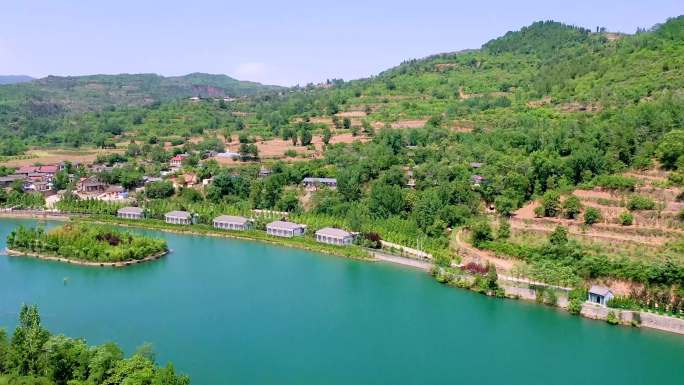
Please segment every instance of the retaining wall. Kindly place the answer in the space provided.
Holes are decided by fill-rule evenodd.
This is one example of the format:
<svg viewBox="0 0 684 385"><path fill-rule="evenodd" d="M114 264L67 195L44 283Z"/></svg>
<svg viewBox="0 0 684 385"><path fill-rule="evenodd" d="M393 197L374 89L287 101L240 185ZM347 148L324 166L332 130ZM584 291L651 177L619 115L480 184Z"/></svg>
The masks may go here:
<svg viewBox="0 0 684 385"><path fill-rule="evenodd" d="M684 334L684 319L647 312L616 309L585 303L580 314L588 318L604 320L612 310L622 324L634 324L643 327L651 328L680 334Z"/></svg>

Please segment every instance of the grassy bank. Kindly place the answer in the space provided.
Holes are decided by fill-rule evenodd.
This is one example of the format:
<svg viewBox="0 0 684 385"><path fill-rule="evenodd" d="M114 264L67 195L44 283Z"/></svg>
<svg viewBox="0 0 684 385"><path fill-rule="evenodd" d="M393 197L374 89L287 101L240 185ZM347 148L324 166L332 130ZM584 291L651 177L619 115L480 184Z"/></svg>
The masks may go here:
<svg viewBox="0 0 684 385"><path fill-rule="evenodd" d="M184 234L191 234L207 236L214 236L257 241L291 247L354 259L369 259L373 258L361 247L355 245L345 246L339 246L320 243L307 236L289 238L269 236L265 231L256 230L236 231L217 229L209 225L199 224L190 225L186 226L169 224L161 220L152 219L130 220L107 216L76 217L73 220L77 222L92 223L111 224Z"/></svg>

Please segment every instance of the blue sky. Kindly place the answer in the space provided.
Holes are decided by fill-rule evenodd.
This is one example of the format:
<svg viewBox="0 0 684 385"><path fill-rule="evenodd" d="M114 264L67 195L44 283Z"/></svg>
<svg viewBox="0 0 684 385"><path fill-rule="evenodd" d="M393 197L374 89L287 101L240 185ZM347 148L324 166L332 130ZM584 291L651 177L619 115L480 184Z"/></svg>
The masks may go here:
<svg viewBox="0 0 684 385"><path fill-rule="evenodd" d="M434 53L479 47L484 42L537 20L556 20L589 28L604 26L609 30L632 33L639 27L649 27L670 17L684 14L684 1L596 1L435 1L431 0L411 1L268 1L170 0L160 1L138 0L95 1L91 0L5 0L0 3L0 74L26 74L39 77L49 75L78 75L98 73L158 73L164 75L176 75L194 72L224 73L242 79L282 85L302 84L340 77L347 80L372 75L410 58L423 57Z"/></svg>

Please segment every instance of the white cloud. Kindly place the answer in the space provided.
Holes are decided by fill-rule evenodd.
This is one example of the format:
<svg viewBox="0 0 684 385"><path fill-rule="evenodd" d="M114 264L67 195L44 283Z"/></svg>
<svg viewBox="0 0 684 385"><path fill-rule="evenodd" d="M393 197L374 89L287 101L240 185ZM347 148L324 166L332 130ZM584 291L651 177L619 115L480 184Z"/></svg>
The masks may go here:
<svg viewBox="0 0 684 385"><path fill-rule="evenodd" d="M265 81L268 73L268 67L265 63L261 62L245 62L239 64L233 71L235 77L240 80L245 80L261 82Z"/></svg>

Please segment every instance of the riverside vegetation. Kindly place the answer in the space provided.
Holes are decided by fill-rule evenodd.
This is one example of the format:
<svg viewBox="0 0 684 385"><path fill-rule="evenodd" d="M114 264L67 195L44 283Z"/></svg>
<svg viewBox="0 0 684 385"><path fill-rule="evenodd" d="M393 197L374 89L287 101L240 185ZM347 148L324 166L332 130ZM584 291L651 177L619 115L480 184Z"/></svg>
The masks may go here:
<svg viewBox="0 0 684 385"><path fill-rule="evenodd" d="M452 230L466 226L482 236L475 244L524 262L530 268L519 273L552 282L583 286L595 279L623 279L646 285L682 290L682 242L672 242L661 255L626 261L608 251L596 254L588 245L563 241L560 233L543 245L521 246L504 236L495 238L490 222L495 216L504 220L527 202L542 199L541 217L578 217L577 201L560 202L560 196L576 188L620 190L635 190L636 180L623 174L653 167L668 172L661 182L667 188L682 188L684 176L684 17L680 16L633 35L612 35L554 22L538 22L484 44L480 49L442 54L406 62L370 78L348 81L332 80L323 86L296 87L286 92L264 92L229 102L208 98L198 101L174 100L136 106L111 103L84 111L46 112L37 107L29 115L4 114L0 124L6 155L23 151L26 144L54 147L94 146L121 150L98 157L97 163L117 167L97 174L100 179L129 188L144 187L134 198L150 218L160 220L164 212L181 209L196 213L200 224L207 225L219 214L248 214L254 209L287 211L290 219L308 225L310 232L329 225L429 251L441 267L459 262L450 245ZM64 211L113 214L119 205L78 199L67 191L57 207ZM300 151L308 151L305 160L290 151L274 159L259 159L262 143L276 139L291 142ZM143 176L168 171L168 159L183 152L189 155L175 174L177 188L168 179L143 185ZM24 198L17 188L0 198L4 206L38 207L44 203L34 196ZM304 177L336 177L337 189L304 190L299 184ZM207 154L233 145L238 140L240 160L224 166ZM73 190L68 174L80 177L89 174L84 165L67 165L54 189ZM204 188L188 187L180 178L188 173L210 181ZM652 208L653 203L635 196L627 205L636 210ZM634 225L634 213L620 214L620 224L627 227ZM584 212L587 227L600 220L595 211ZM335 143L335 138L345 134L357 139L350 143ZM264 178L259 176L260 166L267 166L272 173ZM27 86L19 84L3 91L13 93Z"/></svg>
<svg viewBox="0 0 684 385"><path fill-rule="evenodd" d="M43 227L28 227L20 226L12 231L7 238L8 249L31 255L53 257L59 257L81 262L112 263L117 262L136 261L161 255L167 252L167 243L163 240L124 232L112 226L73 224L69 223L46 232Z"/></svg>
<svg viewBox="0 0 684 385"><path fill-rule="evenodd" d="M155 362L154 354L149 346L144 346L127 359L122 351L115 343L107 343L97 346L88 346L85 340L52 334L42 326L37 306L22 305L19 315L19 324L9 339L4 330L0 329L0 385L83 385L130 384L187 385L191 382L187 376L176 374L173 365L169 363L166 367L159 367Z"/></svg>

